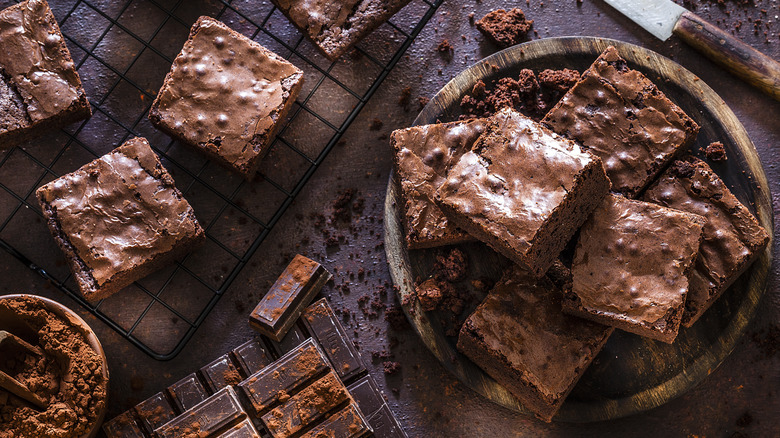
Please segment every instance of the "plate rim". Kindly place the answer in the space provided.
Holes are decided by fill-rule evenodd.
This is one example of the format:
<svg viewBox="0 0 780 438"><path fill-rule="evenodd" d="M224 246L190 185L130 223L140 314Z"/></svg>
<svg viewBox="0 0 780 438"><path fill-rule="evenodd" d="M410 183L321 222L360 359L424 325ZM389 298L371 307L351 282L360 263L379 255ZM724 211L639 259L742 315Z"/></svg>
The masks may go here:
<svg viewBox="0 0 780 438"><path fill-rule="evenodd" d="M718 120L744 156L746 165L754 177L750 189L755 200L755 215L763 227L773 231L774 216L771 207L771 193L764 169L757 152L744 127L720 96L700 78L676 62L645 47L609 38L566 36L534 40L499 51L467 67L442 87L416 117L411 126L434 123L444 109L453 103L447 97L460 96L458 88L496 74L493 65L507 65L510 58L523 58L538 51L537 47L546 45L589 53L601 46L594 58L609 45L615 45L623 57L643 67L671 63L675 66L677 79L690 90L698 88L701 96L699 101L710 112L719 115ZM752 320L768 285L768 273L771 265L774 236L770 231L770 243L748 270L748 289L733 318L708 350L691 363L685 370L658 385L619 399L606 400L597 404L566 401L552 421L580 423L621 418L657 407L685 393L711 373L729 356ZM529 414L508 392L483 371L483 375L506 393L496 399L486 394L485 388L448 366L450 359L420 331L432 330L430 322L418 303L414 308L402 304L403 311L420 339L426 347L454 377L486 399L518 412ZM389 236L390 228L397 225L394 194L397 186L395 172L391 171L386 192L384 217L385 251L392 280L397 287L402 298L411 292L405 278L398 278L404 263L409 266L408 249L401 244L398 251ZM637 62L636 52L646 58L646 62ZM521 60L511 67L519 68ZM572 415L575 409L579 411L579 415Z"/></svg>

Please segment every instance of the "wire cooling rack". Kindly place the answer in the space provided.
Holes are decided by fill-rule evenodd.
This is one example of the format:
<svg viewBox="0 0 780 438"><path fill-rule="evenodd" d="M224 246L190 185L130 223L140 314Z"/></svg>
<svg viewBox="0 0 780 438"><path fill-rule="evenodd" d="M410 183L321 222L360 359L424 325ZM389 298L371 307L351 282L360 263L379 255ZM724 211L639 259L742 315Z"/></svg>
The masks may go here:
<svg viewBox="0 0 780 438"><path fill-rule="evenodd" d="M179 353L248 262L301 190L444 0L415 0L358 44L353 52L331 63L267 0L130 0L54 0L49 2L66 38L95 114L87 121L21 146L0 152L0 246L150 356L161 361L171 359ZM93 305L83 299L59 249L50 237L33 192L36 188L106 153L130 137L146 136L190 203L206 231L207 243L180 261ZM254 180L248 183L155 130L147 120L147 112L172 62L187 37L190 27L200 14L212 16L291 61L305 72L305 85ZM17 1L0 0L3 8Z"/></svg>

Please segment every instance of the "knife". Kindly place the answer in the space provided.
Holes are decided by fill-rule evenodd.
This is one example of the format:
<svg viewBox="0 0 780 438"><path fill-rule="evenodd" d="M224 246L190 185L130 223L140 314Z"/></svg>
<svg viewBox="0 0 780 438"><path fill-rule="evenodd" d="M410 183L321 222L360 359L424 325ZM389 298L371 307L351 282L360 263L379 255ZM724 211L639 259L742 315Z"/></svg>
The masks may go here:
<svg viewBox="0 0 780 438"><path fill-rule="evenodd" d="M747 82L780 101L780 63L767 56L693 13L669 0L605 0L605 2L658 38L665 41L674 34L715 62L720 64Z"/></svg>

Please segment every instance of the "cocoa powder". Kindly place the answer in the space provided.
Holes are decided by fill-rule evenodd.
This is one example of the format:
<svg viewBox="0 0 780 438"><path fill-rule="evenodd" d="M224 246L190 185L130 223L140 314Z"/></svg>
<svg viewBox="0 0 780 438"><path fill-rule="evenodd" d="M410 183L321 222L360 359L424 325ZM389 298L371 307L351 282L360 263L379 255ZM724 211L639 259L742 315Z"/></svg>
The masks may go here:
<svg viewBox="0 0 780 438"><path fill-rule="evenodd" d="M62 438L78 437L87 433L95 422L105 403L107 383L103 375L101 358L89 345L81 331L62 318L46 310L42 301L28 297L0 300L0 312L16 314L18 321L29 334L26 340L42 349L43 357L20 353L3 361L2 368L48 402L48 407L43 412L33 408L14 396L5 395L0 398L0 438L37 438L41 437Z"/></svg>

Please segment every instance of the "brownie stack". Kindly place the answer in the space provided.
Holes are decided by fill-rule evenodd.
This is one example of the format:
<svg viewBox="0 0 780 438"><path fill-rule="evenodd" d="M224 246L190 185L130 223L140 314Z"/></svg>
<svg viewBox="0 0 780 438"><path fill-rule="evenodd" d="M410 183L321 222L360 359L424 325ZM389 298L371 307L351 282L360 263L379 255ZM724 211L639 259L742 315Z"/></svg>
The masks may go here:
<svg viewBox="0 0 780 438"><path fill-rule="evenodd" d="M613 47L608 48L538 123L509 106L485 118L415 127L395 131L391 137L396 175L404 203L406 243L410 249L429 248L478 239L514 263L460 328L457 348L503 386L540 419L549 422L615 328L671 344L682 326L691 326L766 247L770 236L703 161L685 155L700 127L641 73L630 68ZM559 260L571 260L567 267Z"/></svg>

